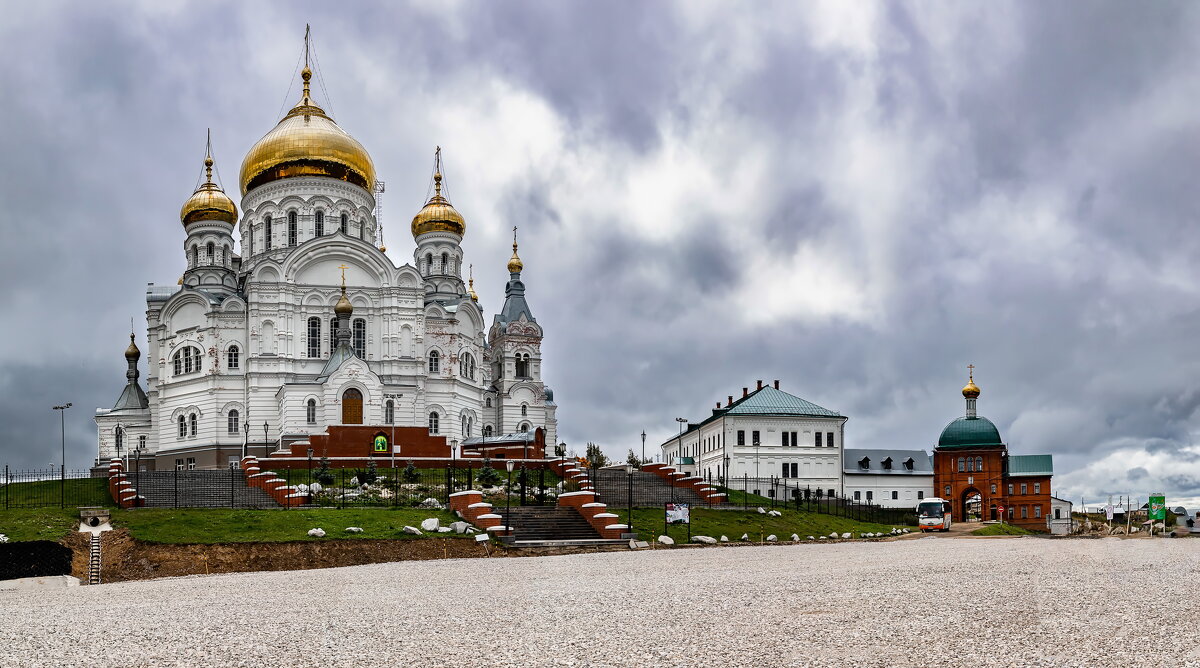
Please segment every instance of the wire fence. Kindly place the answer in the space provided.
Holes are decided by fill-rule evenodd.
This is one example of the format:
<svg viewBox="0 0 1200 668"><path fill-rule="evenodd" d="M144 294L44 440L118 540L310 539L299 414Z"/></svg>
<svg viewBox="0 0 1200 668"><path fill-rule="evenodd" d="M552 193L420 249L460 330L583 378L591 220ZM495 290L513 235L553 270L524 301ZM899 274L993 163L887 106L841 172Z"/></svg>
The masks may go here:
<svg viewBox="0 0 1200 668"><path fill-rule="evenodd" d="M0 501L5 509L93 506L115 505L107 489L107 478L93 477L89 471L64 471L57 469L15 471L6 466L0 484Z"/></svg>

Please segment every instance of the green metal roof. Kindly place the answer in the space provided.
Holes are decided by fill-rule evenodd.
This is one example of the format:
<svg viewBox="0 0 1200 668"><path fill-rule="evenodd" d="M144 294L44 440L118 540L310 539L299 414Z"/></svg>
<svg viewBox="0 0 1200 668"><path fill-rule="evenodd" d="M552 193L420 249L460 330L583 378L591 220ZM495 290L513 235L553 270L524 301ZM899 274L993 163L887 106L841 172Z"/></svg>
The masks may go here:
<svg viewBox="0 0 1200 668"><path fill-rule="evenodd" d="M996 446L1003 445L997 428L989 419L982 417L960 417L947 425L940 436L938 444L939 448L977 447Z"/></svg>
<svg viewBox="0 0 1200 668"><path fill-rule="evenodd" d="M838 413L819 406L801 398L774 388L769 385L732 404L723 414L727 415L784 415L841 417Z"/></svg>
<svg viewBox="0 0 1200 668"><path fill-rule="evenodd" d="M1008 476L1030 476L1053 475L1053 466L1052 455L1009 455L1008 460Z"/></svg>

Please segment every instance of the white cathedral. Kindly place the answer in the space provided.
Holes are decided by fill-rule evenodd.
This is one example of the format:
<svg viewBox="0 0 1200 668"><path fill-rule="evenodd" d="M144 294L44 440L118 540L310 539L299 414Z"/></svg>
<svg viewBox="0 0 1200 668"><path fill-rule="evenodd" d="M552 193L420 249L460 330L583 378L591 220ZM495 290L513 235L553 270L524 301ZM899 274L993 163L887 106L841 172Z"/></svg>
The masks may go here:
<svg viewBox="0 0 1200 668"><path fill-rule="evenodd" d="M97 464L112 457L138 455L142 468L223 468L236 462L249 445L264 449L306 439L339 425L420 426L450 442L544 429L545 444L557 443L554 395L542 382L541 329L526 303L515 234L504 305L488 327L472 283L463 282L465 220L443 194L439 150L434 177L434 194L412 220L413 263L396 267L378 242L376 171L366 150L310 99L311 70L304 65L302 99L247 154L240 169L241 211L213 180L211 150L204 160L206 179L181 208L186 269L177 285L149 285L146 299L148 372L145 392L139 384L139 350L130 336L126 387L112 409L96 409Z"/></svg>

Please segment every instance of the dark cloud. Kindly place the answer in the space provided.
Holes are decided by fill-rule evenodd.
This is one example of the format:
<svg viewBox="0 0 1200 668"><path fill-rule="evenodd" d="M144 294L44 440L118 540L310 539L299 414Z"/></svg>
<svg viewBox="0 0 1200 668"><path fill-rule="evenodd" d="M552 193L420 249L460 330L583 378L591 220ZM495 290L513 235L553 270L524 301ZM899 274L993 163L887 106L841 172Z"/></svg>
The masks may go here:
<svg viewBox="0 0 1200 668"><path fill-rule="evenodd" d="M854 8L876 18L821 17L817 8L762 4L753 12L718 6L527 2L438 8L363 5L353 10L312 2L277 6L212 3L204 8L56 5L8 11L0 36L7 128L0 136L4 242L0 252L0 321L11 341L0 361L4 393L0 461L39 467L56 441L51 404L75 401L67 431L76 462L86 462L95 443L88 413L120 394L128 317L142 319L145 282L172 283L183 269L178 208L197 182L205 129L212 126L220 174L232 192L242 154L277 120L296 63L304 22L312 23L324 81L337 121L367 146L388 184L384 217L393 259L408 262L406 219L426 197L433 144L446 146L450 193L471 223L466 247L486 309L500 304L512 224L521 226L529 300L545 331L546 374L560 405L561 434L571 445L597 441L619 455L648 432L648 452L675 430L674 416L704 417L712 405L760 378L850 416L847 435L857 447L932 447L945 423L961 413L965 364L979 366L980 405L1017 452L1053 452L1063 495L1096 494L1123 487L1195 495L1199 363L1191 353L1200 322L1194 257L1200 252L1198 168L1198 8L1185 4L1137 7L1111 1L1067 9L1025 6L928 14L898 3ZM630 175L649 161L680 166L656 177L713 185L699 194L682 188L668 219L651 219ZM547 109L554 123L517 115L504 129L486 125L506 95L534 101L521 114ZM480 145L531 135L556 143L543 153L523 146L468 161ZM799 257L825 259L831 286L808 281ZM774 286L785 286L788 299L767 298Z"/></svg>

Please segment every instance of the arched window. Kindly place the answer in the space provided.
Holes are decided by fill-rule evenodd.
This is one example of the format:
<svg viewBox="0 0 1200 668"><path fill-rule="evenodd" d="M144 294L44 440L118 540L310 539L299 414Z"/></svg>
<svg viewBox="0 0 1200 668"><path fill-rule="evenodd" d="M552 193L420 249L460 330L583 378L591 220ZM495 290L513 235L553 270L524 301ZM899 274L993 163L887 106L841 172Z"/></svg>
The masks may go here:
<svg viewBox="0 0 1200 668"><path fill-rule="evenodd" d="M316 358L320 357L320 338L321 322L319 317L309 317L307 325L307 356L310 358Z"/></svg>
<svg viewBox="0 0 1200 668"><path fill-rule="evenodd" d="M434 435L439 434L439 416L437 412L430 412L429 415L429 434Z"/></svg>
<svg viewBox="0 0 1200 668"><path fill-rule="evenodd" d="M485 407L488 408L492 408L493 404L492 403L492 399L489 397L485 399Z"/></svg>
<svg viewBox="0 0 1200 668"><path fill-rule="evenodd" d="M124 445L124 437L123 428L119 426L114 430L115 434L115 446L118 453Z"/></svg>
<svg viewBox="0 0 1200 668"><path fill-rule="evenodd" d="M363 424L363 395L357 388L349 388L342 394L342 424Z"/></svg>
<svg viewBox="0 0 1200 668"><path fill-rule="evenodd" d="M432 274L433 270L433 257L431 253L427 253L425 260L425 274L428 275Z"/></svg>
<svg viewBox="0 0 1200 668"><path fill-rule="evenodd" d="M983 472L983 461L982 457L976 457L976 472Z"/></svg>
<svg viewBox="0 0 1200 668"><path fill-rule="evenodd" d="M361 359L365 359L366 353L366 326L365 319L359 318L355 318L352 323L353 339L353 346L355 354Z"/></svg>
<svg viewBox="0 0 1200 668"><path fill-rule="evenodd" d="M393 400L389 399L385 405L385 411L384 420L386 424L394 424L395 420L395 408Z"/></svg>
<svg viewBox="0 0 1200 668"><path fill-rule="evenodd" d="M324 236L324 215L323 211L317 211L315 215L315 236Z"/></svg>
<svg viewBox="0 0 1200 668"><path fill-rule="evenodd" d="M198 418L197 414L193 413L189 415L189 436L196 436L198 428Z"/></svg>
<svg viewBox="0 0 1200 668"><path fill-rule="evenodd" d="M264 247L265 251L271 250L272 244L272 217L269 215L264 217Z"/></svg>
<svg viewBox="0 0 1200 668"><path fill-rule="evenodd" d="M521 424L518 428L519 433L520 432L526 432L530 431L530 427L529 423L521 423Z"/></svg>
<svg viewBox="0 0 1200 668"><path fill-rule="evenodd" d="M441 273L446 274L450 273L449 268L449 257L448 253L443 253L441 257Z"/></svg>
<svg viewBox="0 0 1200 668"><path fill-rule="evenodd" d="M176 375L180 375L183 373L182 368L182 351L177 351L173 357L173 373Z"/></svg>
<svg viewBox="0 0 1200 668"><path fill-rule="evenodd" d="M183 438L187 435L187 430L186 419L184 415L180 415L178 418L178 438Z"/></svg>
<svg viewBox="0 0 1200 668"><path fill-rule="evenodd" d="M528 414L528 408L527 404L522 404L521 407L521 416L525 418Z"/></svg>
<svg viewBox="0 0 1200 668"><path fill-rule="evenodd" d="M957 459L958 468L958 472L965 472L965 459L961 457Z"/></svg>
<svg viewBox="0 0 1200 668"><path fill-rule="evenodd" d="M227 352L227 365L228 369L238 369L240 366L240 351L238 346L234 345L229 348Z"/></svg>
<svg viewBox="0 0 1200 668"><path fill-rule="evenodd" d="M366 223L365 219L359 224L358 236L360 240L365 240L365 235Z"/></svg>
<svg viewBox="0 0 1200 668"><path fill-rule="evenodd" d="M530 356L527 354L522 354L518 353L516 356L516 376L519 378L527 378L530 376L529 371L529 364Z"/></svg>
<svg viewBox="0 0 1200 668"><path fill-rule="evenodd" d="M211 241L207 243L206 250L207 258L210 263L214 262L215 256L215 244Z"/></svg>
<svg viewBox="0 0 1200 668"><path fill-rule="evenodd" d="M287 242L289 247L294 247L297 243L297 215L295 211L290 211L288 215Z"/></svg>
<svg viewBox="0 0 1200 668"><path fill-rule="evenodd" d="M227 431L229 435L239 434L239 412L235 409L229 411L227 418Z"/></svg>
<svg viewBox="0 0 1200 668"><path fill-rule="evenodd" d="M975 468L974 463L974 458L967 458L967 472L974 472Z"/></svg>
<svg viewBox="0 0 1200 668"><path fill-rule="evenodd" d="M227 243L224 247L222 257L222 263L225 268L231 268L231 248Z"/></svg>
<svg viewBox="0 0 1200 668"><path fill-rule="evenodd" d="M342 213L340 219L340 230L342 234L348 234L348 216L346 213Z"/></svg>
<svg viewBox="0 0 1200 668"><path fill-rule="evenodd" d="M332 353L337 344L336 336L336 332L338 324L337 318L330 319L329 334L329 352L331 356Z"/></svg>
<svg viewBox="0 0 1200 668"><path fill-rule="evenodd" d="M493 429L491 425L486 425L483 429L483 435L486 437L493 437Z"/></svg>
<svg viewBox="0 0 1200 668"><path fill-rule="evenodd" d="M311 425L316 423L316 400L311 398L307 401L306 408L306 422Z"/></svg>
<svg viewBox="0 0 1200 668"><path fill-rule="evenodd" d="M440 357L438 351L434 350L435 351L430 351L428 361L428 372L431 374L436 373L440 373Z"/></svg>

